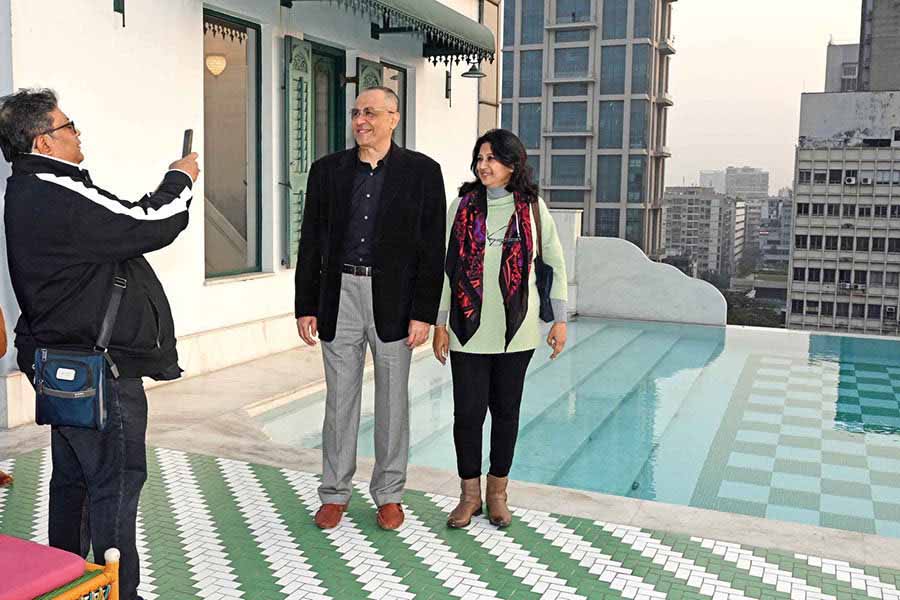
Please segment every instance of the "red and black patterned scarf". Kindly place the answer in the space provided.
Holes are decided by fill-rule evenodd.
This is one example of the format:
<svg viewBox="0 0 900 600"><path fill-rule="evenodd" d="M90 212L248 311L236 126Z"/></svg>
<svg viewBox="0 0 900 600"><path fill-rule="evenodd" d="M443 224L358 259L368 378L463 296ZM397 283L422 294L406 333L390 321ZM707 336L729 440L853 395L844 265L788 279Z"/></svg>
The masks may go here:
<svg viewBox="0 0 900 600"><path fill-rule="evenodd" d="M480 325L483 296L484 257L487 234L487 203L485 191L481 189L470 192L460 200L449 240L445 269L450 281L451 303L449 314L449 323L461 344L465 345L475 333ZM515 209L506 230L502 251L499 283L503 299L506 319L505 348L509 345L524 320L528 307L528 286L533 245L530 208L529 201L514 193Z"/></svg>

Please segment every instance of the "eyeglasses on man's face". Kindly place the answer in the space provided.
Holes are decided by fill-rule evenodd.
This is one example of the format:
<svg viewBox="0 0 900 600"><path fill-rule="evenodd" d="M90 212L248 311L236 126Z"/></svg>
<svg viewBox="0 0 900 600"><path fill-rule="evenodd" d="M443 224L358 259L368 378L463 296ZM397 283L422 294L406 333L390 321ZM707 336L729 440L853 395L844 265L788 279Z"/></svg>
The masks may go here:
<svg viewBox="0 0 900 600"><path fill-rule="evenodd" d="M361 109L354 108L350 110L350 118L354 120L361 116L367 121L371 121L377 118L382 113L394 114L399 111L387 109L382 109L367 107Z"/></svg>
<svg viewBox="0 0 900 600"><path fill-rule="evenodd" d="M56 127L40 132L38 135L50 134L59 130L68 128L73 134L77 134L77 129L74 120L70 120L65 123Z"/></svg>

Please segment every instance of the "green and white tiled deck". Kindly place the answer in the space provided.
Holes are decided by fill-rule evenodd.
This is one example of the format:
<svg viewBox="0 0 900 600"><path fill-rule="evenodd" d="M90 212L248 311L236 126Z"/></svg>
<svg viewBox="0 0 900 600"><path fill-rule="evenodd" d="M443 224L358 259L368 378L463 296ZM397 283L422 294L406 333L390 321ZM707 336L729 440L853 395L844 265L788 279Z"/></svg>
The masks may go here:
<svg viewBox="0 0 900 600"><path fill-rule="evenodd" d="M900 571L852 564L848 562L657 531L532 510L516 509L513 525L501 532L479 517L468 530L449 530L443 524L456 499L411 491L406 494L407 522L398 532L382 532L374 522L373 505L362 482L342 526L326 533L315 528L311 518L318 505L316 476L308 473L159 448L148 452L149 477L141 499L139 518L139 550L142 560L142 595L148 600L253 598L257 599L454 598L679 598L811 600L853 600L865 598L900 600ZM50 456L45 448L0 462L0 469L14 473L15 485L0 489L0 532L45 542Z"/></svg>

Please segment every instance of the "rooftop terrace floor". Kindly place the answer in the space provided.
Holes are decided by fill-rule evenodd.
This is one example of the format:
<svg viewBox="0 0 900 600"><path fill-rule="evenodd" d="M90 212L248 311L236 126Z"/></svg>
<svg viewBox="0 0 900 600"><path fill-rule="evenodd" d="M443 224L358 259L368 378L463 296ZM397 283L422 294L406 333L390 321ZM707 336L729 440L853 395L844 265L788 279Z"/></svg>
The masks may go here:
<svg viewBox="0 0 900 600"><path fill-rule="evenodd" d="M378 529L365 482L371 470L371 460L360 458L357 491L344 524L323 533L312 524L321 452L273 443L249 415L265 405L283 403L321 388L322 367L319 352L302 349L150 390L149 476L141 501L139 519L143 573L142 593L147 600L201 598L632 598L900 598L900 539L521 482L511 483L510 500L516 507L513 525L501 532L479 517L468 530L448 530L444 524L459 485L452 471L411 466L406 498L407 522L397 533ZM0 489L0 532L45 542L47 497L50 468L47 430L35 426L0 433L0 469L14 473L14 486Z"/></svg>

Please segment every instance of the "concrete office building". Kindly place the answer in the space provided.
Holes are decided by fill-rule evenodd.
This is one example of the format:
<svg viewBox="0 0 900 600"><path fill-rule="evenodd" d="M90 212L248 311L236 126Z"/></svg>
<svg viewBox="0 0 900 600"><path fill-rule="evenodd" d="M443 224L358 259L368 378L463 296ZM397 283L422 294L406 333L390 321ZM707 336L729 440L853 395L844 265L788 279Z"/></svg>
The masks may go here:
<svg viewBox="0 0 900 600"><path fill-rule="evenodd" d="M700 170L700 186L714 189L717 193L724 194L726 193L725 172L721 170Z"/></svg>
<svg viewBox="0 0 900 600"><path fill-rule="evenodd" d="M672 0L504 0L501 126L517 132L525 144L545 197L552 207L583 209L583 232L588 235L620 237L634 242L649 255L659 255L662 223L661 205L665 173L667 108L673 104L668 89L670 58L675 52L671 34Z"/></svg>
<svg viewBox="0 0 900 600"><path fill-rule="evenodd" d="M859 76L858 91L883 91L900 90L900 34L900 3L896 0L862 0L862 11L859 56Z"/></svg>
<svg viewBox="0 0 900 600"><path fill-rule="evenodd" d="M858 72L858 62L860 48L859 44L837 44L829 43L827 50L826 65L825 92L851 92L857 90Z"/></svg>
<svg viewBox="0 0 900 600"><path fill-rule="evenodd" d="M725 171L725 193L731 197L747 199L754 198L767 198L769 193L769 173L765 170L744 166L746 167L728 167Z"/></svg>
<svg viewBox="0 0 900 600"><path fill-rule="evenodd" d="M734 274L745 248L745 202L715 192L712 188L689 186L685 187L667 187L664 195L665 233L665 252L667 257L691 257L696 259L700 274L709 272L730 275Z"/></svg>
<svg viewBox="0 0 900 600"><path fill-rule="evenodd" d="M664 195L665 233L665 252L667 257L688 257L696 259L698 273L717 272L719 269L721 226L720 212L725 209L726 199L723 194L717 194L712 188L700 187L667 187Z"/></svg>
<svg viewBox="0 0 900 600"><path fill-rule="evenodd" d="M900 91L890 92L823 93L802 94L800 134L796 157L793 240L790 262L787 327L796 329L831 330L896 335L898 303L900 299Z"/></svg>
<svg viewBox="0 0 900 600"><path fill-rule="evenodd" d="M769 199L768 218L763 221L760 232L761 266L766 269L787 269L790 258L793 212L793 202L791 198L778 196Z"/></svg>
<svg viewBox="0 0 900 600"><path fill-rule="evenodd" d="M720 223L719 227L721 231L720 246L719 273L726 275L733 275L737 272L737 268L744 254L746 229L746 206L743 200L728 197L720 214Z"/></svg>

